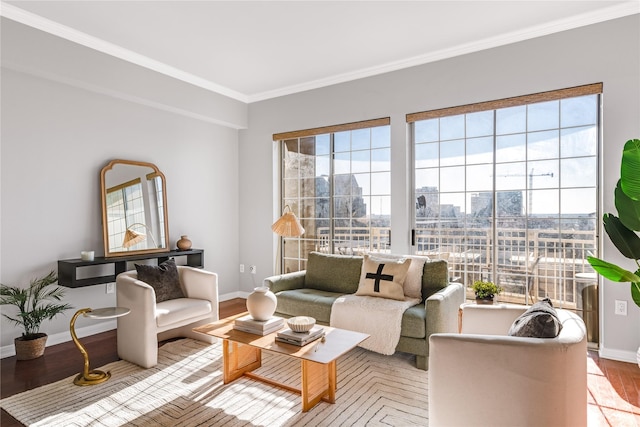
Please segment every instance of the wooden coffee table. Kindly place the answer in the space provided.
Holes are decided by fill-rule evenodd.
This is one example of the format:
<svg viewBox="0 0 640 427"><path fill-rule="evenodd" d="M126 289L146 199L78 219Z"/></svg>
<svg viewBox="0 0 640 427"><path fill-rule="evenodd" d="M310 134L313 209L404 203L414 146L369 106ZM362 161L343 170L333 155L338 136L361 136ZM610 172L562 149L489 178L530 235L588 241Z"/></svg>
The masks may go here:
<svg viewBox="0 0 640 427"><path fill-rule="evenodd" d="M322 400L329 403L335 403L335 396L337 380L337 368L336 359L352 349L370 336L367 334L339 329L325 326L325 341L317 340L302 347L275 341L277 332L262 336L232 329L234 320L247 314L243 313L213 323L195 328L194 331L214 336L223 339L223 382L227 384L243 376L300 394L302 399L302 411L307 412ZM260 367L262 362L262 349L301 360L301 389L296 388L251 372Z"/></svg>

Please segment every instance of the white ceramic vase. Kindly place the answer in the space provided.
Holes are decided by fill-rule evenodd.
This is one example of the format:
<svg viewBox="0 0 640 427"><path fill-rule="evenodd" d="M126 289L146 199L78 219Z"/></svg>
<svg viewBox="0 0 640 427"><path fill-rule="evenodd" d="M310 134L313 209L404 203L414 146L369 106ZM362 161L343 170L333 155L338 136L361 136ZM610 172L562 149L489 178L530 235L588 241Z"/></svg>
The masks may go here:
<svg viewBox="0 0 640 427"><path fill-rule="evenodd" d="M271 318L276 310L277 302L275 294L270 291L268 287L256 287L252 293L247 297L246 306L252 318L259 321L265 321Z"/></svg>

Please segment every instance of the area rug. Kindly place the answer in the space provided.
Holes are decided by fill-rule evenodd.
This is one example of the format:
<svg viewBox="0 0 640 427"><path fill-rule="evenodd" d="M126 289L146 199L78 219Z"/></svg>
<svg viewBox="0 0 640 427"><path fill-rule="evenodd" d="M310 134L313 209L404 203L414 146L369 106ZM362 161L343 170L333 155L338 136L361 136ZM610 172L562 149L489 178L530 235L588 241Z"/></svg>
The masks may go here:
<svg viewBox="0 0 640 427"><path fill-rule="evenodd" d="M82 387L73 385L72 377L0 400L0 406L25 425L32 426L218 426L394 426L427 425L427 372L415 368L413 357L405 354L386 356L357 348L338 359L338 381L335 405L321 402L307 413L302 413L300 395L243 377L227 385L222 384L222 355L220 342L212 345L189 339L183 339L163 345L159 351L158 366L146 370L125 361L114 362L99 368L112 373L110 381L94 386ZM256 372L299 388L300 370L298 361L264 351L263 364Z"/></svg>

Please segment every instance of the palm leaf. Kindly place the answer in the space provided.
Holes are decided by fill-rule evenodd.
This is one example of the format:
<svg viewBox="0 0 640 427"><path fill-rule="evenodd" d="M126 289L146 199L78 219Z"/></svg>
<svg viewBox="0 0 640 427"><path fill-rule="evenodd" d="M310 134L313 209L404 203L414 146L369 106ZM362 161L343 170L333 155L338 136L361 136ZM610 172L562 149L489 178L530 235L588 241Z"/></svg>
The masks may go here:
<svg viewBox="0 0 640 427"><path fill-rule="evenodd" d="M628 197L636 201L640 200L640 139L634 139L626 142L623 151L621 167L621 188Z"/></svg>
<svg viewBox="0 0 640 427"><path fill-rule="evenodd" d="M604 227L611 240L621 254L628 258L636 260L640 258L640 238L636 233L624 226L618 217L612 214L604 214L603 219Z"/></svg>
<svg viewBox="0 0 640 427"><path fill-rule="evenodd" d="M636 282L640 283L640 277L634 273L624 269L616 265L591 256L586 258L593 269L597 272L611 281L620 282Z"/></svg>
<svg viewBox="0 0 640 427"><path fill-rule="evenodd" d="M615 197L615 204L620 221L628 228L632 230L640 231L640 200L633 200L621 189L621 180L619 180L614 193ZM640 177L640 172L637 173Z"/></svg>

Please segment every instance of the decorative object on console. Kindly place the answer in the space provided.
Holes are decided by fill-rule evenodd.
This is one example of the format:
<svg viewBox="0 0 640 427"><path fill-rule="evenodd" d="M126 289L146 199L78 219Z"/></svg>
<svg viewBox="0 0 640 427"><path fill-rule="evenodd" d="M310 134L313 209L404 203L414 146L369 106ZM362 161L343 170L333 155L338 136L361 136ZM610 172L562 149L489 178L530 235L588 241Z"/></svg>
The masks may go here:
<svg viewBox="0 0 640 427"><path fill-rule="evenodd" d="M149 236L155 248L159 247L158 246L149 227L142 223L135 223L126 228L122 244L122 247L129 249L131 247L137 244L146 240L147 235L139 233L133 230L133 227L138 226L142 226L148 230Z"/></svg>
<svg viewBox="0 0 640 427"><path fill-rule="evenodd" d="M138 275L137 278L153 287L156 297L156 303L179 298L184 298L184 294L181 289L177 267L174 259L170 259L157 266L144 265L134 264Z"/></svg>
<svg viewBox="0 0 640 427"><path fill-rule="evenodd" d="M247 309L254 320L263 321L269 320L273 315L276 309L277 303L275 294L267 287L256 287L252 293L247 298L246 303Z"/></svg>
<svg viewBox="0 0 640 427"><path fill-rule="evenodd" d="M486 281L475 281L472 288L475 293L476 297L476 304L493 304L495 296L499 295L503 289L492 282Z"/></svg>
<svg viewBox="0 0 640 427"><path fill-rule="evenodd" d="M39 332L41 324L44 320L50 320L59 314L71 308L72 305L52 302L62 300L64 293L63 288L59 287L50 288L57 280L56 272L52 271L44 277L32 280L28 288L0 285L0 305L12 305L18 308L19 312L18 316L11 316L2 312L3 316L16 325L24 328L22 335L14 340L17 360L29 360L43 356L47 338L47 334Z"/></svg>
<svg viewBox="0 0 640 427"><path fill-rule="evenodd" d="M81 251L81 259L84 261L93 261L95 256L94 251Z"/></svg>
<svg viewBox="0 0 640 427"><path fill-rule="evenodd" d="M291 318L287 319L287 324L292 331L297 332L307 332L311 330L315 326L316 320L315 318L307 316L296 316Z"/></svg>
<svg viewBox="0 0 640 427"><path fill-rule="evenodd" d="M104 253L105 258L130 255L163 252L169 252L168 208L166 192L166 181L164 175L155 165L150 163L117 159L110 161L100 172ZM142 239L149 238L149 246L141 249L132 247L133 243L127 246L122 245L122 232L140 223L148 230ZM123 202L133 197L131 202L136 204L136 217L125 216L122 208ZM125 237L125 242L131 242L139 233L129 233L129 238ZM139 237L137 242L141 241Z"/></svg>
<svg viewBox="0 0 640 427"><path fill-rule="evenodd" d="M187 250L191 249L192 245L192 243L190 239L189 239L187 235L182 235L180 239L177 241L176 245L179 250Z"/></svg>

